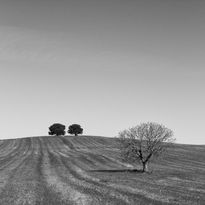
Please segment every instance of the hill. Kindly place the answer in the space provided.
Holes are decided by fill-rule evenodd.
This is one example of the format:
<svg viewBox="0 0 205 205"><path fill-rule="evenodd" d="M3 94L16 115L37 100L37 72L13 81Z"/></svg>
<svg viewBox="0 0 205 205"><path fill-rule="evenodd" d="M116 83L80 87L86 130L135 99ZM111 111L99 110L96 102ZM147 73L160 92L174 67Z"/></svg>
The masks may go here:
<svg viewBox="0 0 205 205"><path fill-rule="evenodd" d="M173 204L200 205L204 204L205 198L205 146L193 145L183 145L175 144L164 156L162 160L157 160L149 165L153 173L130 172L130 169L138 168L128 164L124 163L120 160L119 153L116 144L116 139L112 138L88 136L83 136L73 137L69 136L63 137L52 137L38 137L2 140L0 142L0 205L87 205L121 205L125 204L134 205L144 205Z"/></svg>

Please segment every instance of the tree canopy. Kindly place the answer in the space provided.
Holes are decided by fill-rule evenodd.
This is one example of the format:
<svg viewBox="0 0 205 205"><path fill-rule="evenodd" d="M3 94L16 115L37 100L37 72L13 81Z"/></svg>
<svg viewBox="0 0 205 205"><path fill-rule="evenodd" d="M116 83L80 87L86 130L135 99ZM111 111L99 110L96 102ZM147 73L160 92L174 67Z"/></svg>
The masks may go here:
<svg viewBox="0 0 205 205"><path fill-rule="evenodd" d="M49 131L48 134L51 135L56 135L57 136L61 135L65 135L65 127L66 129L65 125L63 125L59 123L55 123L49 127Z"/></svg>
<svg viewBox="0 0 205 205"><path fill-rule="evenodd" d="M82 134L83 132L83 128L80 128L82 127L78 124L73 124L69 126L68 131L69 134L74 134L76 137L78 134Z"/></svg>

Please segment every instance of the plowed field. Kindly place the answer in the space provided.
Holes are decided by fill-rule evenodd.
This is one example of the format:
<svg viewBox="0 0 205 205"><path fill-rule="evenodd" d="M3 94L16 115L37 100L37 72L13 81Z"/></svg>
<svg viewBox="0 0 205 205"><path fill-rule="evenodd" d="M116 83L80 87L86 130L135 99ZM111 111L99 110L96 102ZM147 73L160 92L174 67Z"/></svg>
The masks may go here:
<svg viewBox="0 0 205 205"><path fill-rule="evenodd" d="M131 205L168 204L201 205L205 205L205 146L183 145L174 145L164 156L162 160L157 160L150 165L150 169L153 173L141 173L137 171L129 171L140 167L124 163L120 159L115 139L111 138L87 136L81 136L73 137L67 136L65 137L39 137L5 140L0 140L0 205L125 205L123 204Z"/></svg>

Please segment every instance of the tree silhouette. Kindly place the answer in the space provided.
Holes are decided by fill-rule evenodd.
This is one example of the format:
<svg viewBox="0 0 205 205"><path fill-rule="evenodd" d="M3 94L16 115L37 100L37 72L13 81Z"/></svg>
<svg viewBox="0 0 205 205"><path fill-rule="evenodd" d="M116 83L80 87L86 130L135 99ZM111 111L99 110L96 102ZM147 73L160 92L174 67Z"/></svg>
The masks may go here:
<svg viewBox="0 0 205 205"><path fill-rule="evenodd" d="M63 125L59 123L55 123L49 127L49 131L48 134L51 135L56 135L57 136L61 135L65 135L65 127L66 129L65 125Z"/></svg>
<svg viewBox="0 0 205 205"><path fill-rule="evenodd" d="M83 130L79 124L73 124L69 126L68 131L69 134L74 134L76 137L78 134L82 134L83 132Z"/></svg>

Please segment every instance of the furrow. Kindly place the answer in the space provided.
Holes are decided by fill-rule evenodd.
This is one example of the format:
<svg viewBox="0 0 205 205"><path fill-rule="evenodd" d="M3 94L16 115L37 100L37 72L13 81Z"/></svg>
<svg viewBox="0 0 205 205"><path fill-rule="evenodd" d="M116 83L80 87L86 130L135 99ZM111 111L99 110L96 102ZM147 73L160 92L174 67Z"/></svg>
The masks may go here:
<svg viewBox="0 0 205 205"><path fill-rule="evenodd" d="M83 172L83 170L73 164L73 160L70 164L69 162L71 159L67 158L70 156L64 157L66 156L59 155L58 150L56 150L53 146L55 145L50 145L51 147L49 148L50 154L53 159L57 159L57 162L54 163L56 163L60 165L61 166L56 166L56 171L58 175L62 177L64 181L66 181L73 186L77 187L75 188L81 190L87 194L88 194L94 199L95 197L98 201L98 205L100 202L101 204L104 199L104 203L113 204L133 204L126 195L121 194L115 190L109 189L102 183L96 183L100 181L91 177ZM66 170L62 171L62 167L66 167ZM78 172L80 172L80 176L79 174Z"/></svg>
<svg viewBox="0 0 205 205"><path fill-rule="evenodd" d="M63 201L69 204L69 203L77 205L90 205L92 201L92 199L88 196L76 190L63 180L61 178L59 175L59 173L57 173L55 167L58 166L59 166L62 172L63 168L61 164L60 163L56 163L58 160L58 158L53 157L50 153L50 151L47 145L43 142L42 141L43 149L43 164L42 171L47 183L47 186L51 188L54 192L59 194Z"/></svg>
<svg viewBox="0 0 205 205"><path fill-rule="evenodd" d="M27 156L23 162L12 172L8 181L1 194L0 199L0 204L3 205L35 205L38 198L37 193L38 193L39 185L39 176L38 167L40 155L40 152L38 144L34 139L30 140L31 149L28 153L27 151Z"/></svg>

